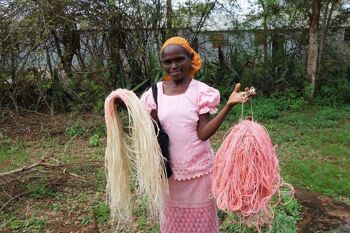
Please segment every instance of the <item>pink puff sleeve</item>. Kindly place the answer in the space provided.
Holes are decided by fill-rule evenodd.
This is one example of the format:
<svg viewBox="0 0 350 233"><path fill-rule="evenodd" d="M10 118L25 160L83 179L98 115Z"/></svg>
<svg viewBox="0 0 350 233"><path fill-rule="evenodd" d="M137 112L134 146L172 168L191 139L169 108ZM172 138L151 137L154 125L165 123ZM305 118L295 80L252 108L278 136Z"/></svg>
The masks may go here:
<svg viewBox="0 0 350 233"><path fill-rule="evenodd" d="M154 99L153 96L151 88L145 92L141 97L140 99L143 104L148 112L150 112L155 109L156 109L156 104Z"/></svg>
<svg viewBox="0 0 350 233"><path fill-rule="evenodd" d="M220 94L218 90L209 86L205 84L200 86L199 95L199 115L209 112L211 114L212 114L216 113L218 109L217 108L220 102Z"/></svg>

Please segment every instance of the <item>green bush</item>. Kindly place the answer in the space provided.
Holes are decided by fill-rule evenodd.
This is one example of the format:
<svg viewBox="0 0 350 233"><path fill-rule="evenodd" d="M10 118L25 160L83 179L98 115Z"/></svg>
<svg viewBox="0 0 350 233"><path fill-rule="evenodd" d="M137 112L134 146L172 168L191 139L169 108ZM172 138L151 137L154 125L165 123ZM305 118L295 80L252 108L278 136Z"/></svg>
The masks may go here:
<svg viewBox="0 0 350 233"><path fill-rule="evenodd" d="M330 58L328 56L323 67L320 80L318 80L317 92L318 101L323 103L332 105L342 103L350 103L350 67L349 62L342 61L338 58Z"/></svg>
<svg viewBox="0 0 350 233"><path fill-rule="evenodd" d="M298 111L302 110L304 106L308 104L306 100L303 98L301 93L299 93L293 89L291 88L289 89L287 89L282 93L276 96L276 98L279 100L276 102L279 110L287 110Z"/></svg>
<svg viewBox="0 0 350 233"><path fill-rule="evenodd" d="M335 80L330 80L322 86L321 86L317 100L318 102L322 102L326 104L333 105L345 103L350 103L350 81L344 78L340 78Z"/></svg>
<svg viewBox="0 0 350 233"><path fill-rule="evenodd" d="M54 197L55 191L46 184L44 180L42 180L38 182L31 182L26 185L26 189L31 197L38 198Z"/></svg>
<svg viewBox="0 0 350 233"><path fill-rule="evenodd" d="M101 141L101 138L99 134L96 134L92 135L89 139L89 144L93 146L99 146Z"/></svg>
<svg viewBox="0 0 350 233"><path fill-rule="evenodd" d="M253 101L253 107L252 105L253 110L254 118L259 121L259 120L268 119L276 119L280 115L280 111L278 108L278 100L277 100L273 98L265 99L267 98L259 98L251 100Z"/></svg>
<svg viewBox="0 0 350 233"><path fill-rule="evenodd" d="M300 218L300 211L301 207L300 206L295 199L290 196L289 192L284 194L282 189L281 198L281 203L273 208L274 218L272 224L272 228L266 225L261 228L262 232L281 233L279 232L297 233L297 224ZM251 233L256 232L256 228L246 226L240 223L240 217L234 213L227 213L226 218L220 226L220 232L234 232Z"/></svg>
<svg viewBox="0 0 350 233"><path fill-rule="evenodd" d="M104 202L98 202L92 207L93 213L94 213L96 217L99 222L106 222L109 218L110 211L108 205Z"/></svg>
<svg viewBox="0 0 350 233"><path fill-rule="evenodd" d="M74 124L66 128L65 133L66 136L69 137L73 137L80 136L84 135L87 131L88 130L77 123L74 123Z"/></svg>

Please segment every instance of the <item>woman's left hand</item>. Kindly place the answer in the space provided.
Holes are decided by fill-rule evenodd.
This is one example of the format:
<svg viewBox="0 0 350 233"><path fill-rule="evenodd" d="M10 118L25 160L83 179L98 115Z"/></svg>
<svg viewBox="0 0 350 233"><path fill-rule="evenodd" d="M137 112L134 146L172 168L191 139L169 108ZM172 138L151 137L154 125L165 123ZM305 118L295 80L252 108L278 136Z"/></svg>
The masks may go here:
<svg viewBox="0 0 350 233"><path fill-rule="evenodd" d="M234 90L231 94L227 103L227 106L232 107L237 104L241 103L245 103L249 101L252 96L256 94L255 93L251 93L249 88L245 88L245 91L240 91L241 84L239 83L238 82L235 86Z"/></svg>

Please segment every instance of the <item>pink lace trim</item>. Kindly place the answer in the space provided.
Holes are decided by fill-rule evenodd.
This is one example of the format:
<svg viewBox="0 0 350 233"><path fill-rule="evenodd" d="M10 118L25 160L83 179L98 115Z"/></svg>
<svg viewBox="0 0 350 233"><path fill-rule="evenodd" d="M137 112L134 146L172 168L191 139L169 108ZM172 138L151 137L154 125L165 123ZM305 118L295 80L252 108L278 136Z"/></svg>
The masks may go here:
<svg viewBox="0 0 350 233"><path fill-rule="evenodd" d="M178 181L182 181L191 180L197 178L202 177L211 173L210 171L207 171L202 173L192 174L191 176L185 177L178 177L175 175L174 174L174 179Z"/></svg>
<svg viewBox="0 0 350 233"><path fill-rule="evenodd" d="M213 165L213 161L209 159L198 164L197 163L195 167L190 168L190 166L183 166L186 168L182 169L180 164L173 163L172 166L174 174L173 176L175 180L182 181L190 180L207 175L211 173L212 165Z"/></svg>
<svg viewBox="0 0 350 233"><path fill-rule="evenodd" d="M161 232L164 233L218 233L219 231L217 214L216 213L216 207L213 201L210 204L202 207L190 208L184 208L171 206L167 205L165 209L165 215L161 224Z"/></svg>

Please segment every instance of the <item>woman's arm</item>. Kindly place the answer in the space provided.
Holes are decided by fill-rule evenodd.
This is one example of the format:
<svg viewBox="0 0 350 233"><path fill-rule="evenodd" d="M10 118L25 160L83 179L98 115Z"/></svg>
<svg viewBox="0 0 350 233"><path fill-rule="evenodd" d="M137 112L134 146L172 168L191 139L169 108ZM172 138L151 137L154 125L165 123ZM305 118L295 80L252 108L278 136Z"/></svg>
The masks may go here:
<svg viewBox="0 0 350 233"><path fill-rule="evenodd" d="M209 113L199 115L199 119L197 129L197 133L199 138L204 141L210 138L217 130L221 125L228 114L235 105L239 103L245 103L250 100L250 96L254 95L254 93L249 93L249 89L246 88L244 92L239 92L241 84L240 86L239 82L235 87L233 92L231 94L228 101L222 110L212 119L210 119L210 117Z"/></svg>

